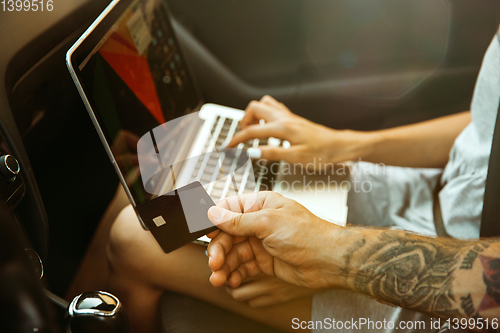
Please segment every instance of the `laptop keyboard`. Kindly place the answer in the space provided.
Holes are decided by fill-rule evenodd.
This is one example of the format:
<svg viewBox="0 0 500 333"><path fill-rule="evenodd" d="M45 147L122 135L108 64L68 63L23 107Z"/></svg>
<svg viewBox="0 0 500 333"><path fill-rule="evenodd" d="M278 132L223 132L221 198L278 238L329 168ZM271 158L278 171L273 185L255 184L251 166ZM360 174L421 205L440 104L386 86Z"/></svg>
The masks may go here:
<svg viewBox="0 0 500 333"><path fill-rule="evenodd" d="M221 163L217 157L212 154L202 154L196 165L192 175L192 181L200 181L204 186L207 192L216 202L230 195L257 192L259 190L266 179L266 166L268 162L264 160L253 160L251 166L248 162L244 167L237 169L237 161L242 150L268 144L268 139L255 139L238 145L239 150L236 156L227 156L221 151L220 156ZM224 143L229 142L236 132L240 130L237 120L218 116L215 121L211 130L211 140L207 140L203 153L213 151L217 149Z"/></svg>

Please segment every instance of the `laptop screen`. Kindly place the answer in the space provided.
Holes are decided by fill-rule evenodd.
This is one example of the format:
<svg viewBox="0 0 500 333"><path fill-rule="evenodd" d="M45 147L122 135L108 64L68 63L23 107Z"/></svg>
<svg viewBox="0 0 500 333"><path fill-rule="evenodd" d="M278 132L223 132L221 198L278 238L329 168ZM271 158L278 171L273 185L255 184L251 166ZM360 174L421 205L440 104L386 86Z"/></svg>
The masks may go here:
<svg viewBox="0 0 500 333"><path fill-rule="evenodd" d="M98 121L136 204L149 200L151 195L144 191L137 162L137 143L140 137L157 126L194 110L200 102L195 86L180 50L165 7L161 0L135 0L121 12L114 22L107 22L106 34L95 42L93 49L89 48L88 54L74 65L79 72L80 81Z"/></svg>

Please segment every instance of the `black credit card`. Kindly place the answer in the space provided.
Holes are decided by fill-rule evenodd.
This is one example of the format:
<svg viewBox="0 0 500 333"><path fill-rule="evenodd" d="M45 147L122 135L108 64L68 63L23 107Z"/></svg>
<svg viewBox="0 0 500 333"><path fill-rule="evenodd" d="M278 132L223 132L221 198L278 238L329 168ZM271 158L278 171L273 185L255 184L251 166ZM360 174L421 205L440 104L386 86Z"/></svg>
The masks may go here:
<svg viewBox="0 0 500 333"><path fill-rule="evenodd" d="M207 214L210 207L216 205L205 190L200 182L194 182L136 207L137 214L152 233L164 252L169 253L217 229L210 221Z"/></svg>

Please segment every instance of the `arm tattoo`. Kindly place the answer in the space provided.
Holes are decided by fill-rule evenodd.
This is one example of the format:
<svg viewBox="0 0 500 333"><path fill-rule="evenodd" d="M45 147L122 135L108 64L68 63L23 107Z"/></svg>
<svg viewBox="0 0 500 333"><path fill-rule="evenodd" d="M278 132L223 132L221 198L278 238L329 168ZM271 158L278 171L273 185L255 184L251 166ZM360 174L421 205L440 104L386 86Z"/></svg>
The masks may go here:
<svg viewBox="0 0 500 333"><path fill-rule="evenodd" d="M351 257L353 254L355 252L360 249L367 244L365 239L361 239L363 240L357 241L351 246L351 247L347 249L346 253L343 257L345 261L346 265L345 267L349 267ZM346 278L347 278L349 272L346 268L343 272Z"/></svg>
<svg viewBox="0 0 500 333"><path fill-rule="evenodd" d="M500 244L500 239L483 239L475 241L462 241L450 238L432 238L418 237L406 232L387 230L379 233L376 239L369 240L364 237L346 250L344 258L348 268L350 263L354 271L347 269L346 276L351 276L354 290L374 297L378 300L435 316L441 316L451 318L481 318L481 315L491 316L491 312L484 312L500 307L500 257L493 251L484 251L494 243ZM482 280L474 281L476 289L453 291L452 285L455 279L473 269L482 275ZM500 329L490 327L488 331L500 332ZM477 282L482 283L477 290Z"/></svg>
<svg viewBox="0 0 500 333"><path fill-rule="evenodd" d="M408 233L387 230L380 233L375 244L369 245L364 239L351 247L345 256L346 263L353 263L352 257L359 254L357 269L353 277L354 289L359 292L372 296L380 301L387 302L433 315L456 318L464 317L473 318L481 318L481 312L500 307L500 258L484 255L484 251L493 243L498 243L499 239L493 239L465 242L449 238L440 238L428 239L414 236ZM471 294L453 295L452 284L456 273L473 269L476 263L483 269L484 295L476 308Z"/></svg>
<svg viewBox="0 0 500 333"><path fill-rule="evenodd" d="M380 300L400 305L405 308L416 309L430 313L434 313L449 317L459 315L458 305L451 290L452 275L457 265L460 252L456 246L445 247L405 236L401 236L396 239L392 238L387 240L381 239L384 245L372 251L362 265L354 279L354 286L357 291L372 295ZM383 233L381 238L385 238Z"/></svg>
<svg viewBox="0 0 500 333"><path fill-rule="evenodd" d="M478 244L468 251L465 257L463 258L462 263L460 266L460 269L467 269L465 270L471 269L476 258L478 257L479 253L483 252L486 248L490 247L489 246L488 242L484 244Z"/></svg>

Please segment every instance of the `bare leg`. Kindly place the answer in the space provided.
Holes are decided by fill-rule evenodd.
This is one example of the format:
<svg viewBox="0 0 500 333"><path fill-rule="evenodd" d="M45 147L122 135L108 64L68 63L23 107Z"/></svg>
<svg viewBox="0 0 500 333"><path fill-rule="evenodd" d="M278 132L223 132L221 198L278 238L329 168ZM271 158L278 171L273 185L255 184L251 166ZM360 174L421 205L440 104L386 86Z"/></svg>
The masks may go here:
<svg viewBox="0 0 500 333"><path fill-rule="evenodd" d="M233 299L221 288L214 288L209 282L210 272L204 246L193 244L187 245L169 254L163 252L151 233L142 229L131 206L122 211L113 225L110 234L110 244L108 248L108 255L111 265L111 272L109 280L108 289L121 299L128 314L133 328L137 332L154 332L158 321L158 302L163 290L169 290L195 297L254 320L285 331L291 331L292 319L310 320L312 298L308 297L264 308L251 308L245 303L238 302Z"/></svg>
<svg viewBox="0 0 500 333"><path fill-rule="evenodd" d="M113 199L102 217L91 241L83 258L72 282L66 293L65 297L69 302L76 296L87 291L91 291L104 290L106 282L108 278L109 270L106 254L106 248L109 241L109 234L111 227L121 210L129 204L129 201L122 186L119 185Z"/></svg>

